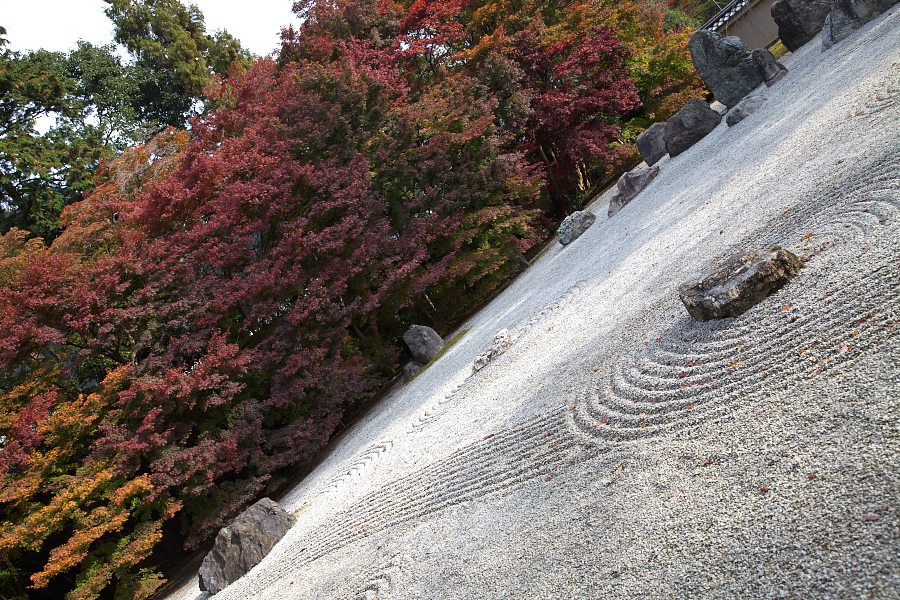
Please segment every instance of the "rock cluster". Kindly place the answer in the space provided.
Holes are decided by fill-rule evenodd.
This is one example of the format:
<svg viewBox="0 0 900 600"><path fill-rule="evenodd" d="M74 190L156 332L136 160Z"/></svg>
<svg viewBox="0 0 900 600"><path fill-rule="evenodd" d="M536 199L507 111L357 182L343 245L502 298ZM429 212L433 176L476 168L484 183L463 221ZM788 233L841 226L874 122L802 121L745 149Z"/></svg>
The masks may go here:
<svg viewBox="0 0 900 600"><path fill-rule="evenodd" d="M639 169L623 174L617 182L617 190L611 199L608 211L608 217L612 217L639 194L659 173L659 167L654 166Z"/></svg>
<svg viewBox="0 0 900 600"><path fill-rule="evenodd" d="M503 329L497 333L491 345L483 352L476 357L473 364L474 371L478 371L485 366L495 358L507 350L512 344L512 339L507 329Z"/></svg>
<svg viewBox="0 0 900 600"><path fill-rule="evenodd" d="M761 254L751 250L738 252L710 271L697 275L679 288L679 295L689 314L699 322L738 316L782 287L798 274L803 265L799 258L790 252L775 246L768 252Z"/></svg>
<svg viewBox="0 0 900 600"><path fill-rule="evenodd" d="M285 511L276 502L264 497L234 519L232 523L219 531L213 548L204 559L198 574L200 590L216 594L248 572L264 558L295 522L295 517Z"/></svg>
<svg viewBox="0 0 900 600"><path fill-rule="evenodd" d="M592 213L588 211L576 211L565 218L560 225L557 232L559 242L563 245L567 245L582 235L596 220L596 216Z"/></svg>
<svg viewBox="0 0 900 600"><path fill-rule="evenodd" d="M444 345L443 339L430 327L418 325L412 325L403 336L403 340L411 351L414 361L422 365L426 364L432 360L440 351Z"/></svg>

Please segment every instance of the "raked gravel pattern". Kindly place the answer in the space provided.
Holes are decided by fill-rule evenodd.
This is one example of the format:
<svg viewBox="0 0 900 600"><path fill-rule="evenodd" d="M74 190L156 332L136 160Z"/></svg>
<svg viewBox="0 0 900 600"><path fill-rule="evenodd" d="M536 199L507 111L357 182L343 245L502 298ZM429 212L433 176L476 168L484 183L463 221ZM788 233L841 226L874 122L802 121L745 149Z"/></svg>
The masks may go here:
<svg viewBox="0 0 900 600"><path fill-rule="evenodd" d="M724 123L687 153L661 161L658 179L612 219L605 218L608 195L592 205L598 223L567 247L555 244L483 311L462 326L471 330L434 365L388 397L338 443L317 469L280 501L299 521L262 563L218 595L219 599L586 598L900 598L900 83L900 11L897 7L823 54L818 37L783 61L791 72L777 85L761 91L769 99L759 111L731 129ZM689 318L677 297L678 284L738 248L766 249L775 243L809 260L794 281L740 317L702 324ZM503 327L513 333L514 346L475 375L471 363ZM204 598L193 577L167 597L176 600Z"/></svg>

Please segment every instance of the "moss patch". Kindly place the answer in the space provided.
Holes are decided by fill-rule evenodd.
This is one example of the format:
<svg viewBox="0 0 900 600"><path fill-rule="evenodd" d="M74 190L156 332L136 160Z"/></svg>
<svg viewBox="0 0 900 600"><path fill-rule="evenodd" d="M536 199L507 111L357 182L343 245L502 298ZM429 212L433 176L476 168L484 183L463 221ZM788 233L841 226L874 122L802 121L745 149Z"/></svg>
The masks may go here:
<svg viewBox="0 0 900 600"><path fill-rule="evenodd" d="M411 382L422 373L442 356L469 331L469 329L465 329L452 338L450 341L446 342L436 356L424 366L410 381Z"/></svg>
<svg viewBox="0 0 900 600"><path fill-rule="evenodd" d="M770 52L774 55L777 60L787 54L788 50L779 39L769 48Z"/></svg>

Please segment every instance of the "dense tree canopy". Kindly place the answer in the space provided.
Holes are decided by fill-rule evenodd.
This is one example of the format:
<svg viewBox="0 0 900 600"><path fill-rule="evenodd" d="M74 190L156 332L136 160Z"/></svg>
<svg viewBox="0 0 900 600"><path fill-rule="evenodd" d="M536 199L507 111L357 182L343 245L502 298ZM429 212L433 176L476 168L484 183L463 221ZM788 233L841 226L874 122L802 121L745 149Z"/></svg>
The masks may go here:
<svg viewBox="0 0 900 600"><path fill-rule="evenodd" d="M94 173L90 194L56 203L61 229L44 241L11 217L0 241L0 438L0 586L17 598L146 598L161 584L162 547L195 547L261 494L273 491L291 467L313 458L330 437L347 409L364 401L398 373L403 353L401 336L411 323L427 323L445 333L514 272L511 259L547 236L547 226L583 201L602 179L633 157L632 139L645 125L674 111L680 101L703 93L685 52L687 30L664 28L664 7L625 2L502 0L497 2L346 0L294 3L304 28L284 31L281 54L215 80L224 63L241 59L237 46L205 36L200 15L172 0L109 1L118 37L137 57L125 65L105 49L84 44L67 56L5 54L3 113L21 133L0 145L4 179L38 151L13 146L20 138L50 144L33 130L37 115L56 113L62 126L83 127L108 154L88 154L82 173ZM189 131L170 128L143 144L115 153L147 130L190 110L165 98L165 89L190 98L204 85L209 108L188 120ZM77 163L59 157L41 176L59 177Z"/></svg>

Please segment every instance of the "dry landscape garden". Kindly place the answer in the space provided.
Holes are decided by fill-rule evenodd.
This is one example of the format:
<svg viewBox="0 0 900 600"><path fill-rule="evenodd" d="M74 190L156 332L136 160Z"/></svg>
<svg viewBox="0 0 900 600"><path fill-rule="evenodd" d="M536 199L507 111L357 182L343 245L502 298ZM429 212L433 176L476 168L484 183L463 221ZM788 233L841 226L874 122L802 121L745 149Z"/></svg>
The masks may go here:
<svg viewBox="0 0 900 600"><path fill-rule="evenodd" d="M705 26L739 17L747 2L612 0L299 0L292 5L303 25L282 30L281 46L269 57L254 57L225 31L207 32L201 11L176 0L104 0L119 49L82 42L68 53L9 50L0 32L0 600L161 599L661 598L900 598L900 6L889 0L778 0L772 8L780 40L769 53Z"/></svg>

